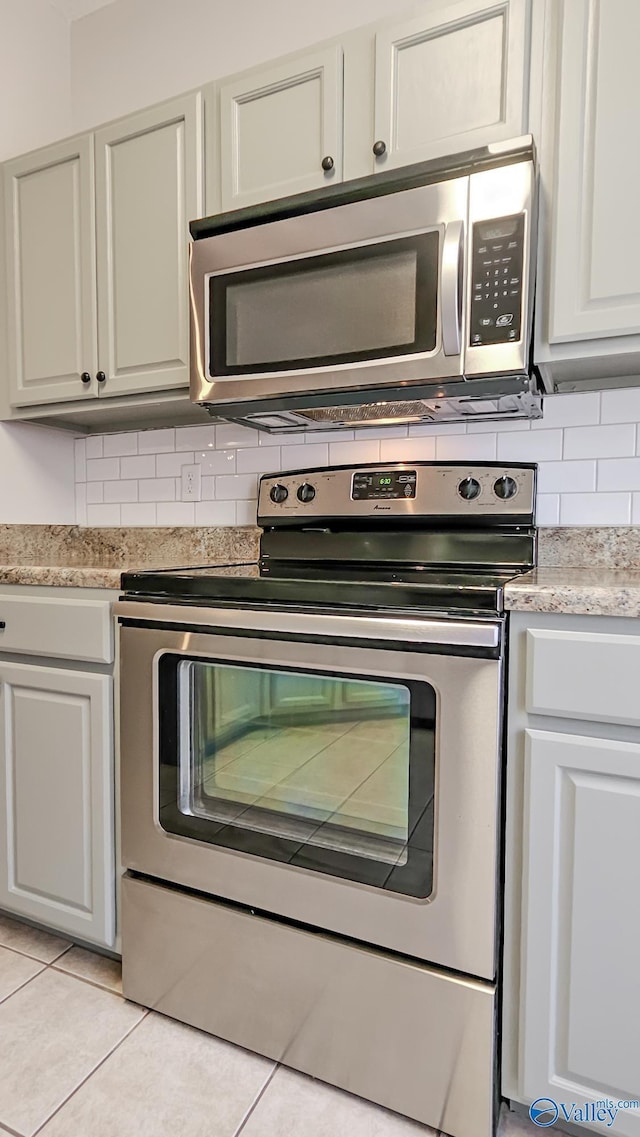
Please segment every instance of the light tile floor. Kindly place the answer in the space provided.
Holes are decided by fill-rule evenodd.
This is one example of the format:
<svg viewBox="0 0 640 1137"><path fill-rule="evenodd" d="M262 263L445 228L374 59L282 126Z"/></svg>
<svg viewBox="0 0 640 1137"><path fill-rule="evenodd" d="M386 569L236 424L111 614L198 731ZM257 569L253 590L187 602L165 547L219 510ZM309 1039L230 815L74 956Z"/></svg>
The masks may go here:
<svg viewBox="0 0 640 1137"><path fill-rule="evenodd" d="M119 964L0 915L0 1134L15 1137L198 1137L368 1137L435 1137L434 1131L225 1042L129 1003L122 998ZM501 1114L500 1137L534 1137L535 1127L505 1111Z"/></svg>

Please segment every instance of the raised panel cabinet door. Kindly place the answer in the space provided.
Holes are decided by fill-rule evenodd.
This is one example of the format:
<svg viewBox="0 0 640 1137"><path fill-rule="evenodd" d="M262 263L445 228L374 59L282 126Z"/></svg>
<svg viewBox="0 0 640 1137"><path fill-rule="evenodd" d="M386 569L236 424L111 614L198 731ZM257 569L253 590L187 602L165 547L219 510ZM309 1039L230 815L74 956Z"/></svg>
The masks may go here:
<svg viewBox="0 0 640 1137"><path fill-rule="evenodd" d="M11 405L16 407L95 397L97 393L94 180L93 135L85 135L8 162L4 165L7 298L7 359Z"/></svg>
<svg viewBox="0 0 640 1137"><path fill-rule="evenodd" d="M523 1092L529 1102L544 1096L580 1109L598 1099L631 1100L639 1099L638 1056L640 1045L640 970L638 966L638 942L640 935L640 744L583 736L531 730L526 732L523 894L523 966L520 1015ZM614 1131L625 1137L639 1137L640 1109L623 1109L616 1115Z"/></svg>
<svg viewBox="0 0 640 1137"><path fill-rule="evenodd" d="M0 830L0 907L90 942L112 946L115 934L114 786L112 722L112 679L108 676L4 662L0 662L0 796L3 818Z"/></svg>
<svg viewBox="0 0 640 1137"><path fill-rule="evenodd" d="M323 187L342 180L342 137L343 61L341 47L333 46L222 84L220 89L221 198L224 211Z"/></svg>
<svg viewBox="0 0 640 1137"><path fill-rule="evenodd" d="M203 140L202 95L196 91L106 127L96 132L96 176L99 369L105 377L100 386L100 396L112 396L188 386L189 379L188 288L189 220L202 215L203 189L202 162Z"/></svg>
<svg viewBox="0 0 640 1137"><path fill-rule="evenodd" d="M640 333L640 211L638 207L638 185L640 181L640 147L637 143L640 88L637 49L640 38L640 5L634 0L565 0L562 4L561 47L558 65L559 98L553 202L549 335L551 343Z"/></svg>
<svg viewBox="0 0 640 1137"><path fill-rule="evenodd" d="M522 134L525 127L525 79L527 52L528 0L465 1L448 5L425 6L425 15L381 29L376 36L374 139L372 143L372 171L381 171L486 145Z"/></svg>

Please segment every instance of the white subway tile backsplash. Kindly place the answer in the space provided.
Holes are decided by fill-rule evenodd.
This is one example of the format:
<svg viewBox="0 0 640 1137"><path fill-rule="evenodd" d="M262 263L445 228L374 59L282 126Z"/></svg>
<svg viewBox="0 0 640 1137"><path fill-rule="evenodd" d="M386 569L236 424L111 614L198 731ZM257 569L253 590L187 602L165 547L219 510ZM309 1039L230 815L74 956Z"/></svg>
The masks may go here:
<svg viewBox="0 0 640 1137"><path fill-rule="evenodd" d="M616 524L640 523L640 388L545 397L545 419L465 422L347 430L311 431L282 435L270 435L228 422L81 438L75 441L76 512L78 524L113 524L117 516L123 525L185 524L208 525L254 524L256 517L257 482L260 474L335 464L406 461L533 461L539 464L537 519L541 525ZM181 469L192 462L200 463L202 475L202 501L181 502Z"/></svg>
<svg viewBox="0 0 640 1137"><path fill-rule="evenodd" d="M91 482L86 484L86 503L91 504L98 504L104 502L104 482ZM113 482L108 484L115 486L119 485L119 482Z"/></svg>
<svg viewBox="0 0 640 1137"><path fill-rule="evenodd" d="M552 461L539 463L537 492L541 494L596 491L596 461Z"/></svg>
<svg viewBox="0 0 640 1137"><path fill-rule="evenodd" d="M258 445L259 434L254 429L233 423L224 423L215 425L215 443L216 449L226 449L230 448L237 449L243 447L254 447ZM277 438L274 443L278 445Z"/></svg>
<svg viewBox="0 0 640 1137"><path fill-rule="evenodd" d="M100 458L96 459L88 459L86 464L87 468L87 481L93 481L114 480L120 478L120 460L117 458Z"/></svg>
<svg viewBox="0 0 640 1137"><path fill-rule="evenodd" d="M163 429L144 431L138 433L138 450L139 454L156 454L175 450L175 428Z"/></svg>
<svg viewBox="0 0 640 1137"><path fill-rule="evenodd" d="M629 525L631 516L631 493L601 493L587 493L565 494L561 495L560 518L560 525Z"/></svg>
<svg viewBox="0 0 640 1137"><path fill-rule="evenodd" d="M170 502L175 501L176 495L176 482L175 478L162 478L144 479L139 482L139 500L142 502Z"/></svg>
<svg viewBox="0 0 640 1137"><path fill-rule="evenodd" d="M76 525L87 526L87 483L76 483L75 492Z"/></svg>
<svg viewBox="0 0 640 1137"><path fill-rule="evenodd" d="M156 459L155 455L149 454L149 455L130 457L123 457L120 461L120 474L123 479L132 479L151 478L155 477L156 471Z"/></svg>
<svg viewBox="0 0 640 1137"><path fill-rule="evenodd" d="M640 491L640 457L633 458L623 458L601 459L597 464L598 468L597 485L598 491Z"/></svg>
<svg viewBox="0 0 640 1137"><path fill-rule="evenodd" d="M281 467L281 452L279 446L266 449L257 447L238 450L237 455L236 469L238 474L251 473L260 473L272 471L279 471ZM269 463L266 470L265 463Z"/></svg>
<svg viewBox="0 0 640 1137"><path fill-rule="evenodd" d="M292 470L327 466L329 462L329 446L325 443L314 443L310 442L302 445L289 446L281 452L281 470Z"/></svg>
<svg viewBox="0 0 640 1137"><path fill-rule="evenodd" d="M628 456L635 454L636 426L630 423L615 425L603 425L583 427L570 427L564 430L564 444L563 455L564 459L597 458Z"/></svg>
<svg viewBox="0 0 640 1137"><path fill-rule="evenodd" d="M178 453L157 454L156 459L156 477L181 477L183 465L192 465L194 462L194 456L193 452L186 452L182 451Z"/></svg>
<svg viewBox="0 0 640 1137"><path fill-rule="evenodd" d="M257 499L257 476L253 474L243 474L245 475L217 476L215 480L215 497L219 500Z"/></svg>
<svg viewBox="0 0 640 1137"><path fill-rule="evenodd" d="M419 438L410 438L403 440L383 440L380 444L380 460L384 462L404 461L427 461L435 459L436 441L435 437L423 437Z"/></svg>
<svg viewBox="0 0 640 1137"><path fill-rule="evenodd" d="M104 457L113 457L128 456L137 454L138 450L138 435L133 432L108 435L105 435L103 439L103 451Z"/></svg>
<svg viewBox="0 0 640 1137"><path fill-rule="evenodd" d="M129 503L138 501L138 481L134 480L122 480L113 482L104 482L104 497L103 499L105 503Z"/></svg>
<svg viewBox="0 0 640 1137"><path fill-rule="evenodd" d="M337 442L329 444L330 465L349 464L362 464L378 462L380 458L380 450L381 442L371 440L369 441L357 441Z"/></svg>
<svg viewBox="0 0 640 1137"><path fill-rule="evenodd" d="M176 450L194 451L197 450L215 449L215 428L213 423L209 424L199 425L176 428L175 433L175 446Z"/></svg>
<svg viewBox="0 0 640 1137"><path fill-rule="evenodd" d="M195 502L178 502L159 502L157 505L157 524L161 526L165 525L170 526L193 526L195 523Z"/></svg>
<svg viewBox="0 0 640 1137"><path fill-rule="evenodd" d="M86 457L90 459L95 459L103 457L103 436L95 435L86 436L85 442L86 452Z"/></svg>
<svg viewBox="0 0 640 1137"><path fill-rule="evenodd" d="M559 523L560 497L558 494L542 494L538 493L536 505L536 524L540 526L557 526Z"/></svg>
<svg viewBox="0 0 640 1137"><path fill-rule="evenodd" d="M75 483L86 482L86 438L75 439L74 446Z"/></svg>
<svg viewBox="0 0 640 1137"><path fill-rule="evenodd" d="M619 423L640 422L640 387L629 387L616 390L608 390L601 393L601 416L600 420L602 424Z"/></svg>
<svg viewBox="0 0 640 1137"><path fill-rule="evenodd" d="M594 425L600 423L600 392L587 392L582 393L551 395L544 398L544 414L542 419L532 420L530 429L535 430L569 426Z"/></svg>
<svg viewBox="0 0 640 1137"><path fill-rule="evenodd" d="M202 476L220 474L232 474L236 472L236 451L232 449L228 450L197 451L194 456L194 461L201 465L201 470Z"/></svg>
<svg viewBox="0 0 640 1137"><path fill-rule="evenodd" d="M239 500L235 502L236 510L236 525L256 525L256 520L257 508L255 500Z"/></svg>
<svg viewBox="0 0 640 1137"><path fill-rule="evenodd" d="M134 503L121 505L121 524L124 526L155 526L157 522L156 504L152 503Z"/></svg>
<svg viewBox="0 0 640 1137"><path fill-rule="evenodd" d="M232 501L202 501L195 504L195 524L205 526L227 526L236 524L236 503Z"/></svg>
<svg viewBox="0 0 640 1137"><path fill-rule="evenodd" d="M93 504L87 506L87 524L90 526L119 526L121 523L121 516L120 505L116 504Z"/></svg>
<svg viewBox="0 0 640 1137"><path fill-rule="evenodd" d="M500 432L497 437L497 457L499 461L529 462L560 459L562 455L562 448L563 432L560 428L555 430L520 432L504 434Z"/></svg>
<svg viewBox="0 0 640 1137"><path fill-rule="evenodd" d="M465 434L436 437L436 460L441 461L451 461L462 460L471 462L475 461L494 460L496 456L497 439L495 433L470 435Z"/></svg>

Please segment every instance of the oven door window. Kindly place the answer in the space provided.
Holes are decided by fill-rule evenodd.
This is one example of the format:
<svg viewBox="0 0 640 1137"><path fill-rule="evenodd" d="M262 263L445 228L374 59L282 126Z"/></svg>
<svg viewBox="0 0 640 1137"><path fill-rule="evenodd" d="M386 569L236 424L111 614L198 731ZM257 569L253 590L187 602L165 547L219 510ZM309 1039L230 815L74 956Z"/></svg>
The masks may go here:
<svg viewBox="0 0 640 1137"><path fill-rule="evenodd" d="M264 668L165 654L159 663L160 753L159 823L168 832L424 899L432 893L433 877L434 786L436 695L429 683Z"/></svg>
<svg viewBox="0 0 640 1137"><path fill-rule="evenodd" d="M436 345L436 324L439 235L432 231L415 236L209 277L209 333L211 377L333 366L385 357L433 351Z"/></svg>

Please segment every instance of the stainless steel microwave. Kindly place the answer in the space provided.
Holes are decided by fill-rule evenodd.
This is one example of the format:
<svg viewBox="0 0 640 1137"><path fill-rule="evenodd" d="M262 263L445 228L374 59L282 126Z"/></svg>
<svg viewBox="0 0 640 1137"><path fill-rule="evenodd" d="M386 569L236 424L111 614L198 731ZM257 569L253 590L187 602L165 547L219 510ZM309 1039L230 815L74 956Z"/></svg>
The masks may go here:
<svg viewBox="0 0 640 1137"><path fill-rule="evenodd" d="M468 416L541 415L541 402L530 369L536 204L536 171L532 139L528 138L432 162L193 222L190 262L191 318L191 398L217 416L275 432L375 423L411 422Z"/></svg>

